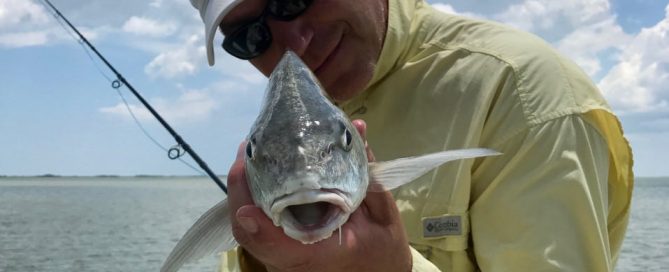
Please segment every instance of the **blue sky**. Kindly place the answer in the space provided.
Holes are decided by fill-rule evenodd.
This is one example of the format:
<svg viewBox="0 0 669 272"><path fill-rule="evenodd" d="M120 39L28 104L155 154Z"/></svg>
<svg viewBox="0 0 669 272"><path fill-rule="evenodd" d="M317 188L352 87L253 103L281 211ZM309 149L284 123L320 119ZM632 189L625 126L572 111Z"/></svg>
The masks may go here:
<svg viewBox="0 0 669 272"><path fill-rule="evenodd" d="M113 75L98 61L94 64L80 46L55 20L47 9L35 0L0 0L0 155L0 175L32 175L49 173L67 175L199 174L179 162L168 160L166 153L148 140L130 117L107 78ZM217 66L209 68L205 59L202 22L188 0L111 1L52 0L68 17L152 104L218 174L226 173L234 157L237 145L246 134L257 113L266 82L263 76L248 64L228 57L217 47ZM600 88L621 121L635 153L635 173L639 176L669 176L669 118L669 6L667 0L501 0L497 1L471 0L433 1L433 5L445 12L499 21L538 34L580 65ZM165 147L175 143L165 131L139 104L126 89L122 90L143 125ZM220 44L221 36L214 43Z"/></svg>

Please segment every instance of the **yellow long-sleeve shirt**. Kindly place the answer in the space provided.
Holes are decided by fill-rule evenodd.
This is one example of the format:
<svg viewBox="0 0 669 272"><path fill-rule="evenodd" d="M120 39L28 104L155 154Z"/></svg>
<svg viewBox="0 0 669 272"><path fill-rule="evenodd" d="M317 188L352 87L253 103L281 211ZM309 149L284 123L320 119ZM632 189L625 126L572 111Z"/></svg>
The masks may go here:
<svg viewBox="0 0 669 272"><path fill-rule="evenodd" d="M384 45L375 74L366 91L341 107L353 118L366 120L368 141L378 161L382 161L450 149L485 147L504 152L502 156L452 162L397 190L395 196L412 246L414 271L612 271L626 230L633 183L631 151L619 123L594 85L576 65L562 57L541 40L532 35L494 23L439 13L421 0L389 0L389 23ZM223 270L238 270L235 252L224 255Z"/></svg>

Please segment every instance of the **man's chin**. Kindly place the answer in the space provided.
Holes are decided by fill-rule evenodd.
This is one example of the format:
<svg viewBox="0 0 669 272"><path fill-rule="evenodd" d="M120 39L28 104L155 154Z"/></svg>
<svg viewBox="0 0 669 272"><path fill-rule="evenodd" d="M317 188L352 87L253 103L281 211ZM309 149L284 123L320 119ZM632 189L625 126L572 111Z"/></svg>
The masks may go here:
<svg viewBox="0 0 669 272"><path fill-rule="evenodd" d="M355 90L345 89L339 90L335 88L332 89L335 89L331 91L327 91L329 98L338 103L342 103L348 101L352 99L364 90Z"/></svg>

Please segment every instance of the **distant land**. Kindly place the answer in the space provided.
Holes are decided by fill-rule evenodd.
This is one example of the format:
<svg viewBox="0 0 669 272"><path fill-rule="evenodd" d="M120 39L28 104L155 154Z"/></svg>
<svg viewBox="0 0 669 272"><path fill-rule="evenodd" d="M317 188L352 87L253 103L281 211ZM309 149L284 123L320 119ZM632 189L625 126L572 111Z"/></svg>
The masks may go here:
<svg viewBox="0 0 669 272"><path fill-rule="evenodd" d="M109 175L105 174L95 175L60 175L52 174L46 173L48 174L34 175L0 175L0 178L201 178L209 178L208 176L200 175L157 175L149 174L127 175ZM218 176L221 178L225 178L227 176Z"/></svg>

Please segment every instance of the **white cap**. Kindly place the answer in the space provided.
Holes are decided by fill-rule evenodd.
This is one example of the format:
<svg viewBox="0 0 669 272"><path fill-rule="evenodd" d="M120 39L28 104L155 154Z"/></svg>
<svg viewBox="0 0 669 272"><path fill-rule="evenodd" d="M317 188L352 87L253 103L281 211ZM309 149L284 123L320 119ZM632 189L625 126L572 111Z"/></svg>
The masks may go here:
<svg viewBox="0 0 669 272"><path fill-rule="evenodd" d="M214 54L213 41L219 25L223 18L236 6L244 0L190 0L191 4L198 10L205 26L205 35L206 47L208 62L210 66L214 66Z"/></svg>

